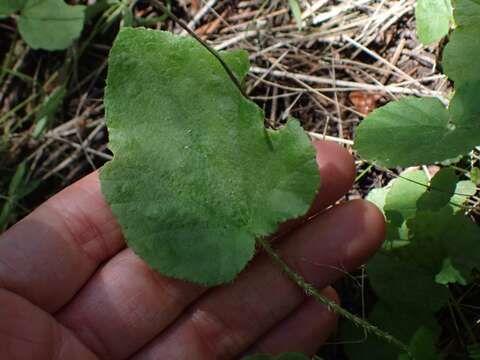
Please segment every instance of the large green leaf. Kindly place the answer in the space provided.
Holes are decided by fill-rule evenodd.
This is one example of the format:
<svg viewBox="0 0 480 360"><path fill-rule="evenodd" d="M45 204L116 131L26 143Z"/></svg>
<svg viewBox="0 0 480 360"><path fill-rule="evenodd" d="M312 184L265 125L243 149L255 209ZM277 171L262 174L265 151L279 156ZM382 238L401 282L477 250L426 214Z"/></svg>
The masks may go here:
<svg viewBox="0 0 480 360"><path fill-rule="evenodd" d="M437 98L421 98L408 97L399 101L393 102L371 113L359 126L356 133L355 146L361 157L375 161L381 165L388 167L428 164L452 158L468 153L472 148L480 143L480 132L479 109L477 105L480 100L480 94L477 82L459 89L451 103L450 113Z"/></svg>
<svg viewBox="0 0 480 360"><path fill-rule="evenodd" d="M416 6L415 13L417 29L417 33L422 43L426 45L431 44L440 40L448 33L452 16L452 8L450 0L418 0Z"/></svg>
<svg viewBox="0 0 480 360"><path fill-rule="evenodd" d="M102 190L121 226L129 246L155 269L167 275L209 285L231 281L253 256L256 237L274 233L279 222L302 215L307 211L320 184L314 149L298 122L291 119L285 127L277 131L264 130L262 109L241 95L217 59L192 38L174 37L171 33L142 29L123 28L115 42L110 55L105 103L111 148L115 158L101 170ZM222 53L222 57L241 81L248 70L248 58L245 52Z"/></svg>
<svg viewBox="0 0 480 360"><path fill-rule="evenodd" d="M450 40L443 53L443 59L442 64L446 75L455 82L457 91L461 85L467 82L480 84L480 72L478 69L478 60L480 57L480 23L477 24L468 26L461 26L452 33Z"/></svg>
<svg viewBox="0 0 480 360"><path fill-rule="evenodd" d="M62 0L27 0L26 4L21 12L18 22L19 31L26 42L34 49L57 50L61 50L67 48L74 40L80 36L83 27L84 19L84 11L85 7L80 5L72 6L68 5Z"/></svg>
<svg viewBox="0 0 480 360"><path fill-rule="evenodd" d="M476 2L473 0L455 0L455 8L454 15L457 25L462 26L478 26L480 23L480 0Z"/></svg>

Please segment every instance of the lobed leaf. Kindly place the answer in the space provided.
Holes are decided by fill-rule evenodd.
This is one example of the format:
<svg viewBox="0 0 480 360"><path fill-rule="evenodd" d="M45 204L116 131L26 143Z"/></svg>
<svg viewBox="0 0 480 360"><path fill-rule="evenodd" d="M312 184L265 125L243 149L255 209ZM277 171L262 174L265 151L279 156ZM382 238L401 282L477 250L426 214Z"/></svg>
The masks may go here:
<svg viewBox="0 0 480 360"><path fill-rule="evenodd" d="M435 282L442 285L447 285L452 283L457 283L461 285L467 285L467 282L458 269L456 269L452 262L450 258L445 258L442 264L442 267L439 273L435 277Z"/></svg>
<svg viewBox="0 0 480 360"><path fill-rule="evenodd" d="M111 49L105 101L110 146L115 158L105 165L100 174L102 190L121 226L129 246L152 267L165 275L209 285L231 281L254 255L256 237L269 235L275 231L279 222L305 214L320 184L313 146L297 121L291 119L281 130L265 130L263 113L259 107L242 96L218 61L194 39L174 36L170 33L137 28L123 28ZM238 51L220 53L224 60L241 81L249 68L247 53Z"/></svg>

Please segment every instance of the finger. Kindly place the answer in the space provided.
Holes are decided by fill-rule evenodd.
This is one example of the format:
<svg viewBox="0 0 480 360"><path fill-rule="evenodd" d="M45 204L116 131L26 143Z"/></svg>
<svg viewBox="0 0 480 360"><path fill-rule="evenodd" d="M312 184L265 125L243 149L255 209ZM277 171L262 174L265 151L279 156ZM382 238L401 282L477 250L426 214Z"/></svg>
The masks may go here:
<svg viewBox="0 0 480 360"><path fill-rule="evenodd" d="M119 359L127 357L136 351L159 333L178 317L187 306L191 302L205 290L202 288L176 280L164 277L150 270L146 264L135 256L130 250L125 250L100 269L74 300L59 313L57 318L61 323L70 328L91 348L98 354L106 358ZM305 234L292 241L300 241L310 235ZM323 225L317 225L323 227L328 227L333 220L329 220ZM326 228L327 233L335 230ZM269 261L267 267L271 266ZM353 226L352 231L357 227Z"/></svg>
<svg viewBox="0 0 480 360"><path fill-rule="evenodd" d="M5 290L0 289L0 346L2 359L10 359L27 360L31 359L42 360L68 359L75 360L97 360L96 356L82 344L78 341L70 331L59 324L49 314L15 294Z"/></svg>
<svg viewBox="0 0 480 360"><path fill-rule="evenodd" d="M336 328L337 322L337 315L324 306L320 304L313 299L307 299L302 305L278 325L260 338L247 352L247 354L262 354L277 355L283 352L300 352L311 356L315 354L320 346L324 343ZM338 295L333 288L328 287L322 291L322 294L331 300L339 303Z"/></svg>
<svg viewBox="0 0 480 360"><path fill-rule="evenodd" d="M183 310L206 289L200 286L163 276L153 270L129 249L125 249L99 269L78 295L66 307L56 314L56 319L65 326L72 330L80 339L102 359L125 359L174 321Z"/></svg>
<svg viewBox="0 0 480 360"><path fill-rule="evenodd" d="M352 155L343 147L331 141L314 140L314 145L317 152L316 159L319 169L321 177L321 185L320 190L308 214L314 214L332 204L345 195L352 186L355 178L355 164Z"/></svg>
<svg viewBox="0 0 480 360"><path fill-rule="evenodd" d="M124 247L121 231L108 205L101 194L98 173L92 173L55 196L5 233L0 240L0 286L24 297L33 303L53 313L67 303L101 263L113 256ZM319 197L321 201L320 206L325 206L329 199L340 197L350 180L351 159L341 150L323 142L316 145L319 152L317 159L321 172L325 178ZM326 178L337 177L335 182Z"/></svg>
<svg viewBox="0 0 480 360"><path fill-rule="evenodd" d="M353 184L355 176L355 166L353 157L345 148L335 143L327 141L315 140L314 142L317 152L316 158L321 178L321 185L316 197L310 209L307 214L299 219L294 219L281 224L275 236L281 236L287 233L301 224L312 215L317 213L334 203L346 194Z"/></svg>
<svg viewBox="0 0 480 360"><path fill-rule="evenodd" d="M263 334L287 316L304 301L304 293L284 275L265 255L261 255L232 284L210 291L196 303L172 326L160 335L133 358L137 360L170 358L181 359L231 359L243 351ZM353 269L361 264L378 249L383 239L384 231L384 223L383 216L375 206L363 201L354 201L331 209L295 231L284 241L279 244L278 252L293 268L316 286L322 288L333 282L346 271Z"/></svg>
<svg viewBox="0 0 480 360"><path fill-rule="evenodd" d="M124 245L120 229L111 213L110 209L100 194L98 176L94 172L52 198L4 234L0 241L0 286L24 297L36 305L51 312L56 310L71 298L93 273L99 264L119 251Z"/></svg>

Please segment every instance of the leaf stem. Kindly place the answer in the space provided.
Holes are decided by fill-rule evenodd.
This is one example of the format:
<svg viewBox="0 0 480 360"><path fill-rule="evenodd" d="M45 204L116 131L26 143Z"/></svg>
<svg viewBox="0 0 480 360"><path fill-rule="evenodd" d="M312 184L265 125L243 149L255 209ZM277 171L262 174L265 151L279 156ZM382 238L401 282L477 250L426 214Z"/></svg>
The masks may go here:
<svg viewBox="0 0 480 360"><path fill-rule="evenodd" d="M216 50L211 47L204 41L193 31L189 27L182 19L180 19L175 15L163 4L157 0L152 0L153 5L158 8L163 12L183 29L190 35L194 38L208 51L218 60L230 78L241 93L245 98L250 99L242 87L238 79L223 60Z"/></svg>
<svg viewBox="0 0 480 360"><path fill-rule="evenodd" d="M276 264L280 266L287 276L301 288L307 296L314 298L318 302L326 306L330 310L350 321L355 325L376 336L396 346L408 355L411 359L415 359L406 345L401 341L392 335L371 324L367 321L349 312L333 301L321 294L313 285L309 283L299 274L289 267L289 266L263 237L258 237L257 241L269 256L273 259Z"/></svg>

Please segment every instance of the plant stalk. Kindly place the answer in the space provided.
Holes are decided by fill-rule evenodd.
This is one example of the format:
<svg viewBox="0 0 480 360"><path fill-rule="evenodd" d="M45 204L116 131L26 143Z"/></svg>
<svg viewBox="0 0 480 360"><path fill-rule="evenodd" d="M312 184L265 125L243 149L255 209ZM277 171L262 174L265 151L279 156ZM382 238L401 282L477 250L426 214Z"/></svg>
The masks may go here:
<svg viewBox="0 0 480 360"><path fill-rule="evenodd" d="M264 237L258 237L257 241L269 256L273 259L276 264L280 266L287 276L301 288L307 296L314 298L318 302L326 306L330 310L350 321L355 325L376 336L396 346L408 355L410 359L414 360L413 356L406 345L401 341L392 335L371 324L367 321L349 312L333 301L321 294L313 285L309 283L300 275L292 269L289 266L272 247Z"/></svg>

